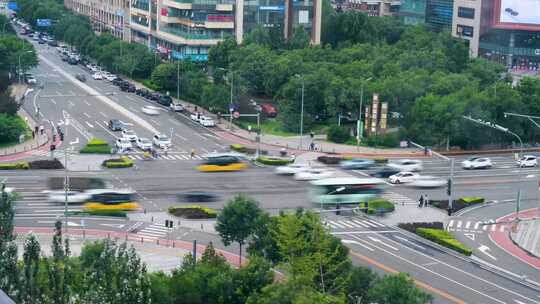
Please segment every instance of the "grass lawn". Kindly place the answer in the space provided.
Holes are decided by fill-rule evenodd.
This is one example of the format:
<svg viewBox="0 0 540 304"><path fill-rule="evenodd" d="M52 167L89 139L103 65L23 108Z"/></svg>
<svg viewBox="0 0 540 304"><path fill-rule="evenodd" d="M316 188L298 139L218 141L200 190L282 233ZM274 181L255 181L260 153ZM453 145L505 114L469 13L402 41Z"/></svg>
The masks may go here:
<svg viewBox="0 0 540 304"><path fill-rule="evenodd" d="M282 130L279 122L275 119L264 119L260 125L263 134L268 134L280 136L292 136L299 135L298 133L290 132ZM253 131L257 126L256 122L256 118L253 118L252 121L244 120L237 120L233 122L238 125L242 128L247 130L249 125L251 125Z"/></svg>

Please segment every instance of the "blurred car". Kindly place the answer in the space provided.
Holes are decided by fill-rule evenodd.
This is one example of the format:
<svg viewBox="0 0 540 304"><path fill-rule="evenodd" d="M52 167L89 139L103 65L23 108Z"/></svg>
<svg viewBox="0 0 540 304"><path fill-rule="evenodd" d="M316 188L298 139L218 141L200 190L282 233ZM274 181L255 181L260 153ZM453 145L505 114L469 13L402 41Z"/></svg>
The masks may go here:
<svg viewBox="0 0 540 304"><path fill-rule="evenodd" d="M132 145L130 140L126 138L118 138L115 143L115 144L118 149L123 151L126 150L132 149Z"/></svg>
<svg viewBox="0 0 540 304"><path fill-rule="evenodd" d="M152 141L150 139L142 137L139 137L136 142L138 148L144 151L151 150L153 145Z"/></svg>
<svg viewBox="0 0 540 304"><path fill-rule="evenodd" d="M373 166L375 162L374 161L370 159L354 158L354 159L343 161L340 164L341 168L346 169L367 169Z"/></svg>
<svg viewBox="0 0 540 304"><path fill-rule="evenodd" d="M205 116L201 116L199 120L199 123L205 127L214 127L216 125L213 119L209 117Z"/></svg>
<svg viewBox="0 0 540 304"><path fill-rule="evenodd" d="M148 92L150 93L146 94L145 98L149 99L150 100L157 101L161 95L161 94L153 92Z"/></svg>
<svg viewBox="0 0 540 304"><path fill-rule="evenodd" d="M27 84L36 84L37 82L37 81L34 77L34 76L28 73L26 73L25 76Z"/></svg>
<svg viewBox="0 0 540 304"><path fill-rule="evenodd" d="M121 91L128 92L134 92L136 91L136 87L132 84L126 81L125 81L119 85Z"/></svg>
<svg viewBox="0 0 540 304"><path fill-rule="evenodd" d="M117 78L117 76L113 74L106 74L105 77L107 80L112 82L113 81Z"/></svg>
<svg viewBox="0 0 540 304"><path fill-rule="evenodd" d="M490 168L492 167L492 163L490 159L491 158L478 157L473 157L469 159L462 162L462 168L465 169L483 169Z"/></svg>
<svg viewBox="0 0 540 304"><path fill-rule="evenodd" d="M75 75L75 78L78 80L82 82L85 82L86 80L86 79L85 75L79 73Z"/></svg>
<svg viewBox="0 0 540 304"><path fill-rule="evenodd" d="M517 165L522 168L525 167L536 167L537 165L537 157L532 155L526 155L517 160L516 163Z"/></svg>
<svg viewBox="0 0 540 304"><path fill-rule="evenodd" d="M191 120L198 122L199 122L201 115L198 113L194 113L190 115Z"/></svg>
<svg viewBox="0 0 540 304"><path fill-rule="evenodd" d="M112 79L112 84L116 86L120 86L121 85L125 82L126 82L126 81L118 77L116 77L113 81Z"/></svg>
<svg viewBox="0 0 540 304"><path fill-rule="evenodd" d="M154 106L148 105L146 105L142 107L142 112L145 114L153 116L156 116L160 114L159 112L159 108Z"/></svg>
<svg viewBox="0 0 540 304"><path fill-rule="evenodd" d="M214 202L218 200L219 196L213 193L201 191L190 191L186 192L178 193L177 196L178 200L182 202Z"/></svg>
<svg viewBox="0 0 540 304"><path fill-rule="evenodd" d="M47 42L45 40L40 38L38 41L38 44L44 44Z"/></svg>
<svg viewBox="0 0 540 304"><path fill-rule="evenodd" d="M311 167L307 164L291 164L284 166L280 166L276 168L275 168L274 172L277 174L282 175L291 175L308 170Z"/></svg>
<svg viewBox="0 0 540 304"><path fill-rule="evenodd" d="M409 183L420 177L417 173L411 172L400 172L394 175L393 175L388 178L389 182L393 184L408 183Z"/></svg>
<svg viewBox="0 0 540 304"><path fill-rule="evenodd" d="M182 112L184 110L183 106L179 103L171 103L170 106L171 110L177 112Z"/></svg>
<svg viewBox="0 0 540 304"><path fill-rule="evenodd" d="M150 91L144 88L137 88L135 92L138 95L144 97L148 94L150 93Z"/></svg>
<svg viewBox="0 0 540 304"><path fill-rule="evenodd" d="M278 112L275 106L271 104L267 103L262 103L261 105L260 103L261 112L264 114L268 117L273 118L277 116Z"/></svg>
<svg viewBox="0 0 540 304"><path fill-rule="evenodd" d="M158 147L161 148L167 148L171 146L171 142L167 135L159 134L155 134L153 137L153 144Z"/></svg>
<svg viewBox="0 0 540 304"><path fill-rule="evenodd" d="M197 170L204 172L225 172L238 171L246 169L247 167L246 163L242 162L241 158L230 154L231 153L215 153L211 154L205 155L205 160L201 164L196 167Z"/></svg>
<svg viewBox="0 0 540 304"><path fill-rule="evenodd" d="M67 202L70 203L83 203L90 198L90 195L86 193L77 191L67 191ZM45 191L43 192L47 194L47 200L48 202L57 203L64 203L66 200L66 192L62 190L54 190L52 191Z"/></svg>
<svg viewBox="0 0 540 304"><path fill-rule="evenodd" d="M418 176L418 177L409 183L409 185L413 187L424 188L437 188L441 187L446 186L447 182L446 180L438 177L428 176Z"/></svg>
<svg viewBox="0 0 540 304"><path fill-rule="evenodd" d="M48 45L54 47L58 46L58 44L56 40L51 39L51 40L48 41Z"/></svg>
<svg viewBox="0 0 540 304"><path fill-rule="evenodd" d="M294 174L294 178L297 180L305 180L303 181L315 180L333 177L334 173L328 170L322 169L311 168Z"/></svg>
<svg viewBox="0 0 540 304"><path fill-rule="evenodd" d="M392 162L390 162L387 166L398 170L404 172L414 172L421 171L423 168L422 161L418 160L405 159L403 160L399 160Z"/></svg>
<svg viewBox="0 0 540 304"><path fill-rule="evenodd" d="M400 172L400 171L394 168L388 167L389 166L385 166L378 169L374 172L371 175L375 177L382 178L387 178Z"/></svg>
<svg viewBox="0 0 540 304"><path fill-rule="evenodd" d="M94 73L92 76L94 80L103 80L103 75L100 73Z"/></svg>
<svg viewBox="0 0 540 304"><path fill-rule="evenodd" d="M116 119L111 119L109 122L108 126L110 130L115 131L122 131L125 127L123 123L120 120Z"/></svg>
<svg viewBox="0 0 540 304"><path fill-rule="evenodd" d="M132 142L136 142L138 137L137 137L136 133L132 130L123 129L121 132L122 133L122 137L127 139L131 141Z"/></svg>

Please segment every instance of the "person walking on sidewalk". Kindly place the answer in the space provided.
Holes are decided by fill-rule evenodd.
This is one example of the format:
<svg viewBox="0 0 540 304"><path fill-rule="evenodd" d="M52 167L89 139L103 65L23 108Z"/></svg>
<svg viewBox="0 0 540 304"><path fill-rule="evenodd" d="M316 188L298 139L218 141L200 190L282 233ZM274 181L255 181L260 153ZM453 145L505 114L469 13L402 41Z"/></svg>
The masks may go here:
<svg viewBox="0 0 540 304"><path fill-rule="evenodd" d="M191 153L190 154L192 160L195 156L195 149L191 149Z"/></svg>
<svg viewBox="0 0 540 304"><path fill-rule="evenodd" d="M44 128L43 125L40 125L39 128L40 133L42 136L44 132Z"/></svg>
<svg viewBox="0 0 540 304"><path fill-rule="evenodd" d="M419 203L418 207L421 208L422 208L424 201L424 197L422 194L419 199Z"/></svg>
<svg viewBox="0 0 540 304"><path fill-rule="evenodd" d="M424 196L424 206L427 207L428 207L429 199L428 200L428 196L426 193Z"/></svg>

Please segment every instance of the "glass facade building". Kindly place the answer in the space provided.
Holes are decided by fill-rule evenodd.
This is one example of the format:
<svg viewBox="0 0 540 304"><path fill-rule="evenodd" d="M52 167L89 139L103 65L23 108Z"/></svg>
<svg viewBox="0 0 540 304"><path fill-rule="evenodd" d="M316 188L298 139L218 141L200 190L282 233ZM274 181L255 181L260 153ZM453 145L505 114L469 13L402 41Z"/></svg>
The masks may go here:
<svg viewBox="0 0 540 304"><path fill-rule="evenodd" d="M432 29L437 30L450 30L452 26L454 0L428 0L426 7L426 22Z"/></svg>

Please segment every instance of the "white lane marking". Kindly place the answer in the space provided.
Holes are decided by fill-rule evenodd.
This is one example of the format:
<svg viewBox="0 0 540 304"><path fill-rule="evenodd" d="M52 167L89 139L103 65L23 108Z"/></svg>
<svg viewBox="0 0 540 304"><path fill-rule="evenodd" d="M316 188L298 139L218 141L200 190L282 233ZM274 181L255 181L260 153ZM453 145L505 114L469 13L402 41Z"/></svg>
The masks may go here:
<svg viewBox="0 0 540 304"><path fill-rule="evenodd" d="M168 119L170 122L176 125L180 125L181 124L177 121L172 119Z"/></svg>
<svg viewBox="0 0 540 304"><path fill-rule="evenodd" d="M368 250L373 252L374 250L374 249L363 244L357 241L351 240L342 239L341 242L347 244L354 244L364 248ZM352 237L354 237L353 235Z"/></svg>
<svg viewBox="0 0 540 304"><path fill-rule="evenodd" d="M179 155L186 160L187 160L191 159L186 155Z"/></svg>
<svg viewBox="0 0 540 304"><path fill-rule="evenodd" d="M181 139L185 141L186 141L188 140L184 137L180 135L175 133L175 137L176 136Z"/></svg>
<svg viewBox="0 0 540 304"><path fill-rule="evenodd" d="M476 222L474 226L474 230L478 230L480 225L482 222Z"/></svg>
<svg viewBox="0 0 540 304"><path fill-rule="evenodd" d="M368 223L372 223L380 227L386 227L385 225L380 223L373 220L368 220L370 219L366 220Z"/></svg>
<svg viewBox="0 0 540 304"><path fill-rule="evenodd" d="M363 226L364 228L368 228L370 227L361 221L357 220L351 220L354 222L358 224L359 225Z"/></svg>
<svg viewBox="0 0 540 304"><path fill-rule="evenodd" d="M207 138L198 133L195 133L195 134L204 140L209 140Z"/></svg>
<svg viewBox="0 0 540 304"><path fill-rule="evenodd" d="M339 228L346 228L346 227L337 222L333 221L327 221L330 223L338 227Z"/></svg>
<svg viewBox="0 0 540 304"><path fill-rule="evenodd" d="M481 244L480 248L479 246L478 249L478 250L490 258L494 260L497 260L494 256L487 252L490 251L490 248L487 246Z"/></svg>
<svg viewBox="0 0 540 304"><path fill-rule="evenodd" d="M87 127L94 128L94 125L91 124L87 121L84 122L89 126Z"/></svg>
<svg viewBox="0 0 540 304"><path fill-rule="evenodd" d="M83 115L87 117L88 118L92 117L91 116L85 112L83 112Z"/></svg>
<svg viewBox="0 0 540 304"><path fill-rule="evenodd" d="M372 237L368 237L370 240L376 243L380 243L380 244L388 247L389 248L393 249L394 251L398 251L399 249L393 246L388 244L377 238Z"/></svg>
<svg viewBox="0 0 540 304"><path fill-rule="evenodd" d="M72 107L76 106L75 105L71 100L68 100L69 105Z"/></svg>
<svg viewBox="0 0 540 304"><path fill-rule="evenodd" d="M206 153L210 153L209 152L207 149L203 148L201 148L202 151Z"/></svg>
<svg viewBox="0 0 540 304"><path fill-rule="evenodd" d="M157 125L160 126L160 123L153 119L150 119L150 121L151 121Z"/></svg>
<svg viewBox="0 0 540 304"><path fill-rule="evenodd" d="M457 223L457 228L461 228L462 225L462 221L459 220Z"/></svg>
<svg viewBox="0 0 540 304"><path fill-rule="evenodd" d="M63 95L58 91L55 91L55 93L59 96Z"/></svg>
<svg viewBox="0 0 540 304"><path fill-rule="evenodd" d="M355 228L355 226L354 226L350 223L349 223L346 221L338 221L340 224L349 228Z"/></svg>
<svg viewBox="0 0 540 304"><path fill-rule="evenodd" d="M87 100L83 100L83 101L86 105L91 106L91 105Z"/></svg>
<svg viewBox="0 0 540 304"><path fill-rule="evenodd" d="M108 117L105 113L101 112L99 112L100 114L106 118L108 118Z"/></svg>
<svg viewBox="0 0 540 304"><path fill-rule="evenodd" d="M465 229L469 229L471 224L471 221L467 221L465 227Z"/></svg>
<svg viewBox="0 0 540 304"><path fill-rule="evenodd" d="M130 100L134 101L134 99L128 95L125 96L125 97Z"/></svg>
<svg viewBox="0 0 540 304"><path fill-rule="evenodd" d="M79 143L79 138L77 137L75 141L70 141L70 145L76 144Z"/></svg>
<svg viewBox="0 0 540 304"><path fill-rule="evenodd" d="M54 104L56 105L57 104L55 100L51 98L50 101Z"/></svg>
<svg viewBox="0 0 540 304"><path fill-rule="evenodd" d="M426 250L426 248L417 244L414 242L408 239L401 237L397 235L395 235L395 238L399 239L412 245L423 250ZM435 262L432 263L436 264Z"/></svg>
<svg viewBox="0 0 540 304"><path fill-rule="evenodd" d="M453 226L454 220L450 220L449 224L448 224L447 228L449 228Z"/></svg>
<svg viewBox="0 0 540 304"><path fill-rule="evenodd" d="M473 241L475 240L475 234L473 233L464 233L464 235Z"/></svg>

